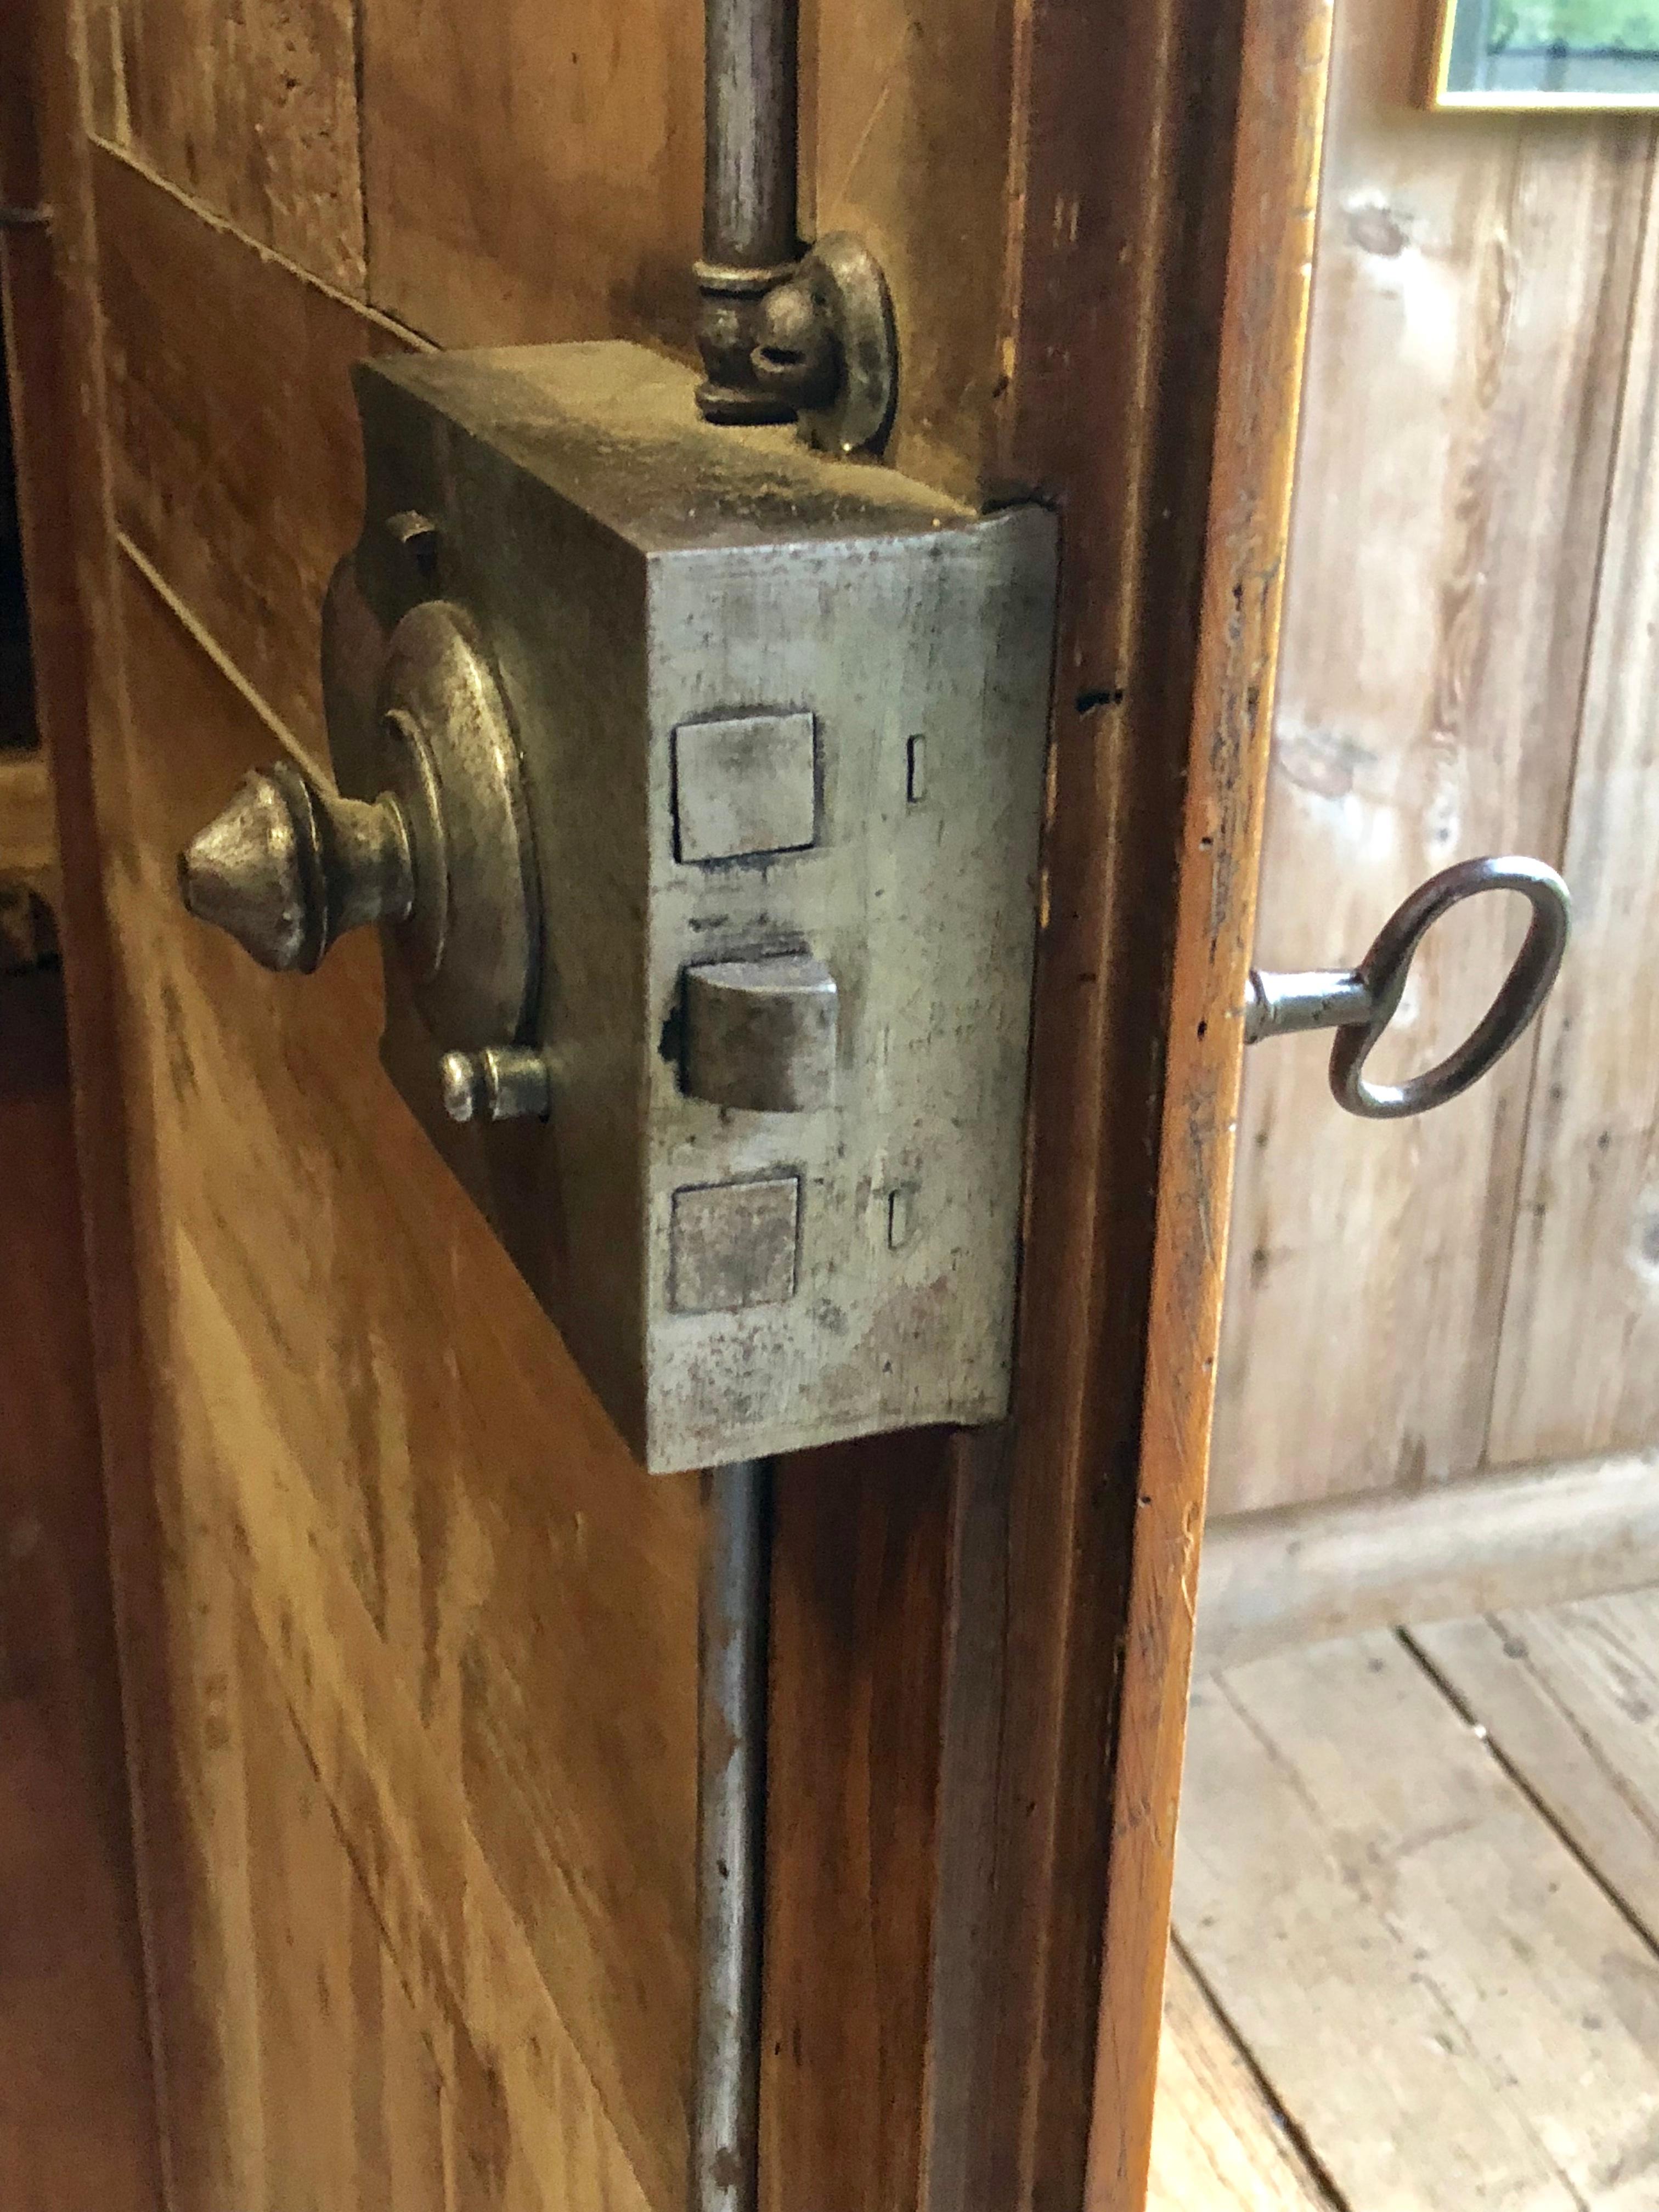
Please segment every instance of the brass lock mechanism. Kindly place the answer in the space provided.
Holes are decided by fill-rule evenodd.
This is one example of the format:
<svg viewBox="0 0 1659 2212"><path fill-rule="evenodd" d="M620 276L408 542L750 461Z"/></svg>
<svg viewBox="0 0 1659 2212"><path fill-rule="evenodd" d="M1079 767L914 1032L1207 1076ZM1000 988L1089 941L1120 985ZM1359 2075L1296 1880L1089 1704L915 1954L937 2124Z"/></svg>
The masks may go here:
<svg viewBox="0 0 1659 2212"><path fill-rule="evenodd" d="M362 538L335 574L323 616L324 690L337 794L289 761L254 772L180 860L185 901L270 968L310 971L344 930L376 924L386 961L386 1067L486 1212L633 1448L655 1470L704 1466L913 1424L996 1419L1008 1400L1055 556L1053 519L1034 507L982 517L893 473L811 454L786 429L714 428L698 418L693 377L640 349L598 343L365 363L356 372L368 483Z"/></svg>

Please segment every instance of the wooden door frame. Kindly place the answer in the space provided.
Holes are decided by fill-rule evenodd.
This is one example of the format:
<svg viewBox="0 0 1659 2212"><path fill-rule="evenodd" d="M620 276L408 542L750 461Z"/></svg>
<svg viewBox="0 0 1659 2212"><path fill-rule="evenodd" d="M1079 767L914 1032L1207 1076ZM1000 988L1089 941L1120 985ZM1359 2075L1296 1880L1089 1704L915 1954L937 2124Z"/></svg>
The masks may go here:
<svg viewBox="0 0 1659 2212"><path fill-rule="evenodd" d="M836 2160L837 2195L872 2206L1137 2212L1144 2190L1242 1036L1328 40L1327 0L1141 0L1132 17L1103 0L1018 0L992 491L1054 502L1066 544L1030 1139L1031 1165L1017 1411L998 1432L884 1442L833 1457L830 1480L787 1486L775 1538L769 2002L809 2057L790 2072L781 2033L765 2125L763 2200L799 2201L800 2172L842 2141L862 2088L814 2051L872 2057L874 2120ZM37 301L37 353L21 416L20 462L34 485L30 564L46 726L65 856L100 853L92 726L121 714L118 635L111 613L108 471L80 11L39 0L24 12L51 235L7 242L8 280ZM168 1697L150 1606L162 1571L146 1477L149 1371L135 1288L142 1221L126 1158L121 1013L101 884L70 858L64 925L126 1697L156 1725ZM887 1874L902 1899L867 1899L867 1936L791 1987L820 1897L844 1891L859 1843L821 1820L825 1790L848 1795L846 1746L859 1734L864 1804L905 1809ZM169 1887L164 1791L150 1792L134 1730L136 1821L153 1948ZM814 1573L827 1545L848 1571L827 1598ZM883 2042L896 2009L904 2049Z"/></svg>
<svg viewBox="0 0 1659 2212"><path fill-rule="evenodd" d="M1009 1432L957 1446L941 1869L954 1899L935 1957L934 2082L951 2081L952 2124L930 2146L931 2212L975 2203L1139 2212L1145 2197L1243 1041L1241 1014L1253 932L1330 52L1331 0L1153 1L1132 21L1037 0L1023 21L1024 145L1009 295L1015 364L1001 441L1006 476L1055 499L1065 523L1045 933L1038 990L1019 1395ZM1112 118L1099 114L1099 59L1113 41Z"/></svg>

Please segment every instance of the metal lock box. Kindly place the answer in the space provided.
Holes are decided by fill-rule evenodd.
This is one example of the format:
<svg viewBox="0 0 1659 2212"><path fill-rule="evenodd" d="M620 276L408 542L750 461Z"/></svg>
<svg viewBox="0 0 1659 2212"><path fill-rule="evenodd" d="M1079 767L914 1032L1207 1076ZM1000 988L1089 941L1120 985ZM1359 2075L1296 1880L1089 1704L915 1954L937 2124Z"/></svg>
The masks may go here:
<svg viewBox="0 0 1659 2212"><path fill-rule="evenodd" d="M382 919L387 974L385 1065L487 1213L628 1442L653 1471L686 1468L911 1425L996 1419L1009 1395L1055 567L1054 520L1033 506L981 517L887 470L811 454L787 430L715 428L698 419L690 373L633 345L597 343L380 360L356 370L368 487L362 538L332 582L324 621L324 690L340 792L393 808L404 830L402 875L375 844L386 815L353 808L350 832L319 826L321 881L350 839L362 848L344 919Z"/></svg>

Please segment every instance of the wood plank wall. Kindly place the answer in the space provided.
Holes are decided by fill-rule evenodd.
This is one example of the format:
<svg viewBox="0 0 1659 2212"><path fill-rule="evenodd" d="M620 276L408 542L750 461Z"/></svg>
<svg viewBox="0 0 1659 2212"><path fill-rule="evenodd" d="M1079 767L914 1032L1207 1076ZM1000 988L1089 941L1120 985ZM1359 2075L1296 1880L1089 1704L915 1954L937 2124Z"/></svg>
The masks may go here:
<svg viewBox="0 0 1659 2212"><path fill-rule="evenodd" d="M1354 959L1402 894L1438 866L1485 851L1526 849L1564 866L1578 904L1578 932L1562 987L1542 1024L1487 1082L1448 1109L1403 1125L1354 1121L1328 1099L1320 1040L1274 1042L1248 1064L1210 1495L1216 1514L1427 1486L1504 1466L1639 1448L1659 1437L1659 1170L1655 1164L1659 1038L1644 979L1659 962L1651 850L1659 783L1651 731L1653 596L1659 544L1650 468L1658 362L1651 126L1642 118L1424 116L1407 107L1416 13L1407 0L1340 0L1257 941L1261 964L1301 968ZM1389 1070L1425 1064L1468 1029L1519 939L1507 902L1480 901L1451 918L1417 963Z"/></svg>

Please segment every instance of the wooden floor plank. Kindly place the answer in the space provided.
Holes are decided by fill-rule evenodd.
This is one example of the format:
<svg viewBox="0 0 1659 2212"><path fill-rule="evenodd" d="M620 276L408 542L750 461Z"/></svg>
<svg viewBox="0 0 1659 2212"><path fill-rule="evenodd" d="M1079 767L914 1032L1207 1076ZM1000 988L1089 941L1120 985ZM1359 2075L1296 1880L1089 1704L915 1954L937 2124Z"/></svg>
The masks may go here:
<svg viewBox="0 0 1659 2212"><path fill-rule="evenodd" d="M1307 2168L1232 2037L1181 1952L1172 1949L1167 1975L1147 2212L1333 2212L1333 2200Z"/></svg>
<svg viewBox="0 0 1659 2212"><path fill-rule="evenodd" d="M1240 1668L1200 1686L1194 1701L1176 1897L1176 1929L1205 1981L1352 2212L1635 2212L1659 2203L1659 1959L1402 1643L1385 1633Z"/></svg>
<svg viewBox="0 0 1659 2212"><path fill-rule="evenodd" d="M1647 1590L1533 1611L1512 1612L1413 1631L1411 1640L1488 1733L1492 1746L1650 1937L1659 1942L1659 1590Z"/></svg>

